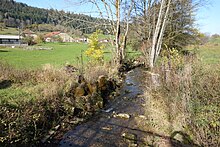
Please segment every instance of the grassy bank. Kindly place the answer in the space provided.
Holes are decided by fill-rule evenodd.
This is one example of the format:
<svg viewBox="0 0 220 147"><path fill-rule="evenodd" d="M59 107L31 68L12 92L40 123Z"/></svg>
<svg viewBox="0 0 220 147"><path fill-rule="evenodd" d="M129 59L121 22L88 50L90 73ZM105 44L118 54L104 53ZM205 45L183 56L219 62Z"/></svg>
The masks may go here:
<svg viewBox="0 0 220 147"><path fill-rule="evenodd" d="M199 52L198 50L199 56L201 59L202 63L207 64L219 64L220 62L220 43L218 46L216 43L216 45L212 43L208 44L207 44L199 47Z"/></svg>
<svg viewBox="0 0 220 147"><path fill-rule="evenodd" d="M151 121L147 122L147 127L154 132L166 135L178 140L183 144L194 146L219 146L220 144L219 136L220 128L220 104L220 56L220 46L210 43L199 47L196 55L172 57L168 60L162 60L154 70L155 75L150 75L155 77L149 79L146 92L147 101L146 106L146 114ZM160 84L155 85L155 82Z"/></svg>
<svg viewBox="0 0 220 147"><path fill-rule="evenodd" d="M76 115L85 116L93 113L103 107L104 103L113 90L112 87L115 84L112 79L116 80L117 76L117 70L114 69L107 65L98 66L100 65L85 65L84 70L84 78L81 77L79 72L70 73L62 68L56 68L48 64L41 69L33 70L16 69L4 63L0 63L0 69L1 73L0 78L0 146L20 146L39 145L46 136L58 128L63 128L68 127L76 123L69 123L71 119L75 118ZM109 87L108 83L114 84Z"/></svg>

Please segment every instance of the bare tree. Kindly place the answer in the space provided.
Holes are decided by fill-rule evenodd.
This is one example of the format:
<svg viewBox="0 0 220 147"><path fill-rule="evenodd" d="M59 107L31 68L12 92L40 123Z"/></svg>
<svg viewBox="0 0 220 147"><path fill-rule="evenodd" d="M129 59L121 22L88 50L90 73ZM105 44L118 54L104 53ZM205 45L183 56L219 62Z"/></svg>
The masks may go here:
<svg viewBox="0 0 220 147"><path fill-rule="evenodd" d="M96 11L100 14L98 15L105 20L107 20L105 24L101 24L109 27L105 27L110 34L114 34L114 46L113 53L114 63L118 65L122 64L126 56L125 50L126 50L127 39L129 28L129 23L134 4L134 0L100 0L102 1L96 0L88 0L83 2L83 5L84 3L84 5L89 3L96 7ZM81 3L82 3L82 2L78 2Z"/></svg>
<svg viewBox="0 0 220 147"><path fill-rule="evenodd" d="M113 52L114 52L114 62L119 65L123 63L126 54L125 53L127 38L128 33L129 29L129 22L132 10L133 10L134 2L133 0L102 0L102 4L104 5L105 11L106 16L110 23L111 27L111 32L114 34L115 38L115 48ZM92 3L94 3L99 11L101 17L106 18L103 16L103 12L100 6L96 0L92 0ZM123 18L122 16L123 14Z"/></svg>

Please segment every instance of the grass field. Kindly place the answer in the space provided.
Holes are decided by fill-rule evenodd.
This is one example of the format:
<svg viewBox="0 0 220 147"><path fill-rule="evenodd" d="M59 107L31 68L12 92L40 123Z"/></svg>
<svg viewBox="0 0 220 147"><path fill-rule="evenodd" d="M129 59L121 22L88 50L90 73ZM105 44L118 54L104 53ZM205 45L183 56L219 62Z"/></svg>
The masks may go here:
<svg viewBox="0 0 220 147"><path fill-rule="evenodd" d="M206 45L200 46L199 51L199 56L201 57L202 63L209 64L216 64L220 63L220 45L216 46L215 47L212 43L211 45Z"/></svg>
<svg viewBox="0 0 220 147"><path fill-rule="evenodd" d="M6 62L14 67L18 68L22 68L31 69L39 68L46 64L51 64L55 66L56 67L60 67L65 65L66 63L71 64L78 64L80 59L81 59L81 53L83 56L83 62L88 62L88 58L85 56L84 51L87 49L88 45L83 43L46 43L39 46L33 46L33 48L41 48L39 47L48 48L52 48L52 50L26 50L23 48L8 48L10 47L4 48L5 47L0 48L0 61L2 61ZM111 52L110 46L107 46L105 50L104 51L104 60L108 62L111 58L112 53ZM140 55L140 53L129 49L128 52L128 57L132 57Z"/></svg>
<svg viewBox="0 0 220 147"><path fill-rule="evenodd" d="M1 61L5 61L9 64L17 68L36 68L41 67L45 64L51 64L59 67L60 66L67 64L65 63L73 64L77 64L82 53L85 62L89 61L88 60L86 56L84 56L84 52L87 48L87 44L79 43L47 43L42 45L42 47L45 47L52 48L52 50L25 50L22 48L0 48L0 59ZM106 50L105 55L106 60L110 58L111 54L111 52ZM41 47L39 46L34 46L37 47Z"/></svg>
<svg viewBox="0 0 220 147"><path fill-rule="evenodd" d="M0 29L0 34L3 35L18 35L19 33L18 29L14 28L6 27L7 28Z"/></svg>
<svg viewBox="0 0 220 147"><path fill-rule="evenodd" d="M200 46L198 51L200 58L201 56L202 62L202 63L209 64L216 64L220 63L220 37L218 38L211 38L207 44Z"/></svg>

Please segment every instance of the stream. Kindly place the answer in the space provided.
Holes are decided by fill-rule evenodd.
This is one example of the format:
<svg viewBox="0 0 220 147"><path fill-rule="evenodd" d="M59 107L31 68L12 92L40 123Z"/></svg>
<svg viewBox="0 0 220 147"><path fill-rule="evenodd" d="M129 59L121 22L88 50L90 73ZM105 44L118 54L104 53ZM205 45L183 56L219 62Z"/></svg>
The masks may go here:
<svg viewBox="0 0 220 147"><path fill-rule="evenodd" d="M137 68L132 70L126 74L125 81L120 90L120 96L116 97L113 102L107 106L99 113L95 115L90 119L86 122L80 125L75 127L74 129L67 132L62 139L59 144L60 147L68 147L73 146L82 147L87 146L98 147L103 146L107 147L122 146L137 146L141 145L145 146L140 137L147 133L140 129L139 128L135 118L144 115L144 111L141 106L145 103L145 98L143 98L143 87L145 80L144 72L142 68Z"/></svg>

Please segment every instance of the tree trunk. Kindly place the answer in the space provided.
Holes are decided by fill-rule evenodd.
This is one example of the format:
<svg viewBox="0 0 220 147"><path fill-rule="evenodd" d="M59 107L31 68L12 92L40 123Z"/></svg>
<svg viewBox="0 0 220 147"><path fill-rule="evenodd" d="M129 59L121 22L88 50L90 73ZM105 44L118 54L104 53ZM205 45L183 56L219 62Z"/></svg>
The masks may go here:
<svg viewBox="0 0 220 147"><path fill-rule="evenodd" d="M152 45L150 52L149 63L150 68L153 68L154 67L155 59L156 51L156 47L158 39L158 36L161 28L161 24L162 18L163 8L165 4L165 0L162 0L161 3L161 4L160 8L157 22L155 31L153 36Z"/></svg>
<svg viewBox="0 0 220 147"><path fill-rule="evenodd" d="M159 54L161 50L162 42L165 29L167 21L168 13L169 15L170 4L172 0L168 0L168 2L166 12L164 17L162 26L158 40L158 42L156 48L156 54L155 61L159 55Z"/></svg>
<svg viewBox="0 0 220 147"><path fill-rule="evenodd" d="M116 45L116 64L121 64L122 62L122 54L120 44L120 0L116 0L115 2L116 12L116 18L117 16L116 20L117 18L116 27L115 41Z"/></svg>

